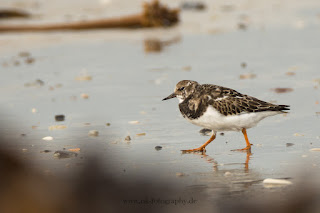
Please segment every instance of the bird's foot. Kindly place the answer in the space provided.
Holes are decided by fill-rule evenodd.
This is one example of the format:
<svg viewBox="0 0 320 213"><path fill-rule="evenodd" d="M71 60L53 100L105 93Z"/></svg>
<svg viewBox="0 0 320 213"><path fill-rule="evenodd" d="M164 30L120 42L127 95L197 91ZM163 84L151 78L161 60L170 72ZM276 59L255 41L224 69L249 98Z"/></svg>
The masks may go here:
<svg viewBox="0 0 320 213"><path fill-rule="evenodd" d="M206 151L205 148L206 147L200 147L198 148L186 150L181 150L183 154L187 153L200 152L202 153Z"/></svg>
<svg viewBox="0 0 320 213"><path fill-rule="evenodd" d="M251 152L251 146L248 146L242 149L238 149L232 150L230 151L236 151L247 152ZM251 143L251 145L252 145L252 144Z"/></svg>

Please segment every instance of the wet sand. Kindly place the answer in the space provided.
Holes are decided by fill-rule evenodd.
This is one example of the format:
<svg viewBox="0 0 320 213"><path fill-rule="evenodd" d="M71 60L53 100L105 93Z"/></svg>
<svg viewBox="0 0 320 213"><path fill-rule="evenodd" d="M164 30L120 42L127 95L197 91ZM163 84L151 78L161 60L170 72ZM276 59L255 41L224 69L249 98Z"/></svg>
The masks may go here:
<svg viewBox="0 0 320 213"><path fill-rule="evenodd" d="M187 23L167 30L102 31L84 32L6 34L0 35L0 42L4 44L0 59L2 73L1 84L1 130L5 133L4 137L17 142L13 144L5 144L7 148L30 162L30 167L49 174L72 176L91 155L99 156L103 166L110 169L114 178L125 179L138 176L149 180L155 177L186 189L199 190L206 193L208 199L215 198L222 190L233 193L252 192L271 192L261 184L265 178L289 178L295 185L300 179L302 174L317 173L320 165L319 152L311 152L310 148L320 148L319 118L320 105L319 86L319 25L320 21L310 4L305 3L310 12L300 11L295 13L294 20L305 20L295 25L286 25L286 21L279 21L279 26L271 21L265 21L265 28L253 22L246 30L232 29L214 33L210 32L211 26L197 32ZM185 121L180 114L176 100L161 102L163 98L172 93L175 84L182 79L191 79L203 83L210 83L233 88L240 92L271 102L291 105L291 112L285 116L280 115L265 119L255 128L248 130L249 139L253 145L251 157L245 153L229 151L246 146L242 133L226 132L224 136L218 135L217 139L207 147L207 154L181 154L180 150L198 147L210 137L199 135L200 128ZM161 53L144 53L143 39L157 35L163 40L177 35L182 37L180 41L164 48ZM58 159L53 156L55 151L64 149L81 148L77 157ZM18 55L22 51L28 52L34 60L32 63L25 62L26 58ZM293 88L289 93L275 93L274 88ZM48 130L51 125L66 125L66 129ZM65 115L65 121L57 122L54 117L59 114ZM100 131L98 137L88 136L90 130ZM254 74L252 79L240 79L240 75ZM53 141L41 140L47 136L53 136ZM285 189L280 187L271 193L276 193ZM162 146L162 150L156 151L155 146ZM86 80L78 77L91 76ZM129 134L131 141L124 140ZM41 153L45 149L53 152ZM183 15L188 20L188 13Z"/></svg>

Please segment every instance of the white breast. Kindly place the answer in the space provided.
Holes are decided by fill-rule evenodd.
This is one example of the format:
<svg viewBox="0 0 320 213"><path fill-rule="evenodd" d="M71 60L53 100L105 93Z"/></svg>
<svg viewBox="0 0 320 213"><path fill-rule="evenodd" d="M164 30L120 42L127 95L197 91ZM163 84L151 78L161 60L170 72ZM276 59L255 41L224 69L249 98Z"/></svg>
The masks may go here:
<svg viewBox="0 0 320 213"><path fill-rule="evenodd" d="M216 131L239 131L245 128L247 129L256 126L258 122L265 118L269 116L273 116L274 115L279 114L282 112L274 111L270 111L250 113L245 113L237 115L233 115L225 116L219 113L216 109L211 106L209 106L205 113L200 117L197 119L191 120L187 118L186 119L190 122L196 125Z"/></svg>

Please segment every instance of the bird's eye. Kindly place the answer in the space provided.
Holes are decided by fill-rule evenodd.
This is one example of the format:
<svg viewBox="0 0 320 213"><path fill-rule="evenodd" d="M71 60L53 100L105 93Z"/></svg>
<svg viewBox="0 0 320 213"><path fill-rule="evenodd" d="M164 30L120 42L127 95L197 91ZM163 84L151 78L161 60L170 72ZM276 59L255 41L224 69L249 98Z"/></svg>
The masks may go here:
<svg viewBox="0 0 320 213"><path fill-rule="evenodd" d="M185 89L185 87L181 87L180 89L179 87L179 91L181 91Z"/></svg>

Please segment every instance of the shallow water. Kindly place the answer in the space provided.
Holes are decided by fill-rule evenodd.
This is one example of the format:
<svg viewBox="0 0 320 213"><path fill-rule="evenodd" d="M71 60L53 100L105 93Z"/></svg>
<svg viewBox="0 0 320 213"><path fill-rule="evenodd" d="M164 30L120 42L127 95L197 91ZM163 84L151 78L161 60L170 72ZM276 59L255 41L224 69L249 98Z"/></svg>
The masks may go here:
<svg viewBox="0 0 320 213"><path fill-rule="evenodd" d="M318 83L312 80L319 78L319 42L320 32L319 28L310 26L301 30L289 28L266 30L250 29L246 31L236 31L220 34L183 34L181 41L167 47L160 53L145 53L143 49L143 36L136 30L134 39L115 38L101 39L106 32L98 32L49 34L50 45L38 45L2 51L0 62L9 64L1 67L2 74L1 85L2 129L6 138L16 140L16 144L6 144L7 148L18 152L23 157L31 162L32 167L45 172L49 170L54 174L72 174L90 156L95 155L99 156L105 167L111 169L113 175L118 178L141 176L145 178L156 178L187 187L204 188L210 198L222 189L233 192L248 190L264 190L261 181L266 178L292 178L293 183L302 172L318 170L320 165L319 152L310 152L309 149L320 147L319 116L315 113L320 111ZM208 146L206 155L194 154L181 154L180 150L198 147L210 137L199 135L200 128L189 123L182 118L178 109L177 100L162 102L163 98L172 93L175 84L182 79L191 79L203 83L210 83L229 87L263 100L291 106L291 112L285 116L280 115L265 119L255 128L248 130L248 135L253 147L251 157L245 153L229 151L246 146L242 133L226 132L224 136L218 135L217 139ZM61 150L65 148L81 148L78 158L62 159L54 159L53 152L39 153L44 150ZM19 51L29 51L36 62L26 65L18 55ZM26 83L34 81L39 78L44 82L44 86L26 87ZM293 88L292 92L277 94L272 89L278 87ZM48 130L49 125L67 125L65 130ZM74 79L82 75L93 76L91 81L78 81ZM64 114L67 119L62 122L56 122L53 117L58 114ZM239 79L240 74L256 74L254 79ZM88 137L88 132L93 129L99 131L99 137ZM178 28L169 29L170 34L179 34ZM84 99L80 97L80 93L87 93L90 98ZM53 141L41 140L46 136L53 136ZM15 66L12 61L18 60L22 64ZM162 150L156 151L154 146L163 146ZM128 134L131 138L130 143L124 140ZM9 35L5 34L1 39L8 40ZM288 71L295 72L293 76L286 75ZM33 34L22 34L23 39ZM241 63L247 63L246 68L241 67ZM247 181L257 181L248 186ZM140 133L146 133L146 136L136 136ZM131 125L130 121L140 121ZM288 148L286 143L294 143ZM72 36L79 36L71 41ZM34 107L38 112L32 113ZM46 34L35 34L40 37ZM18 38L13 36L13 41ZM63 85L57 88L57 84Z"/></svg>

